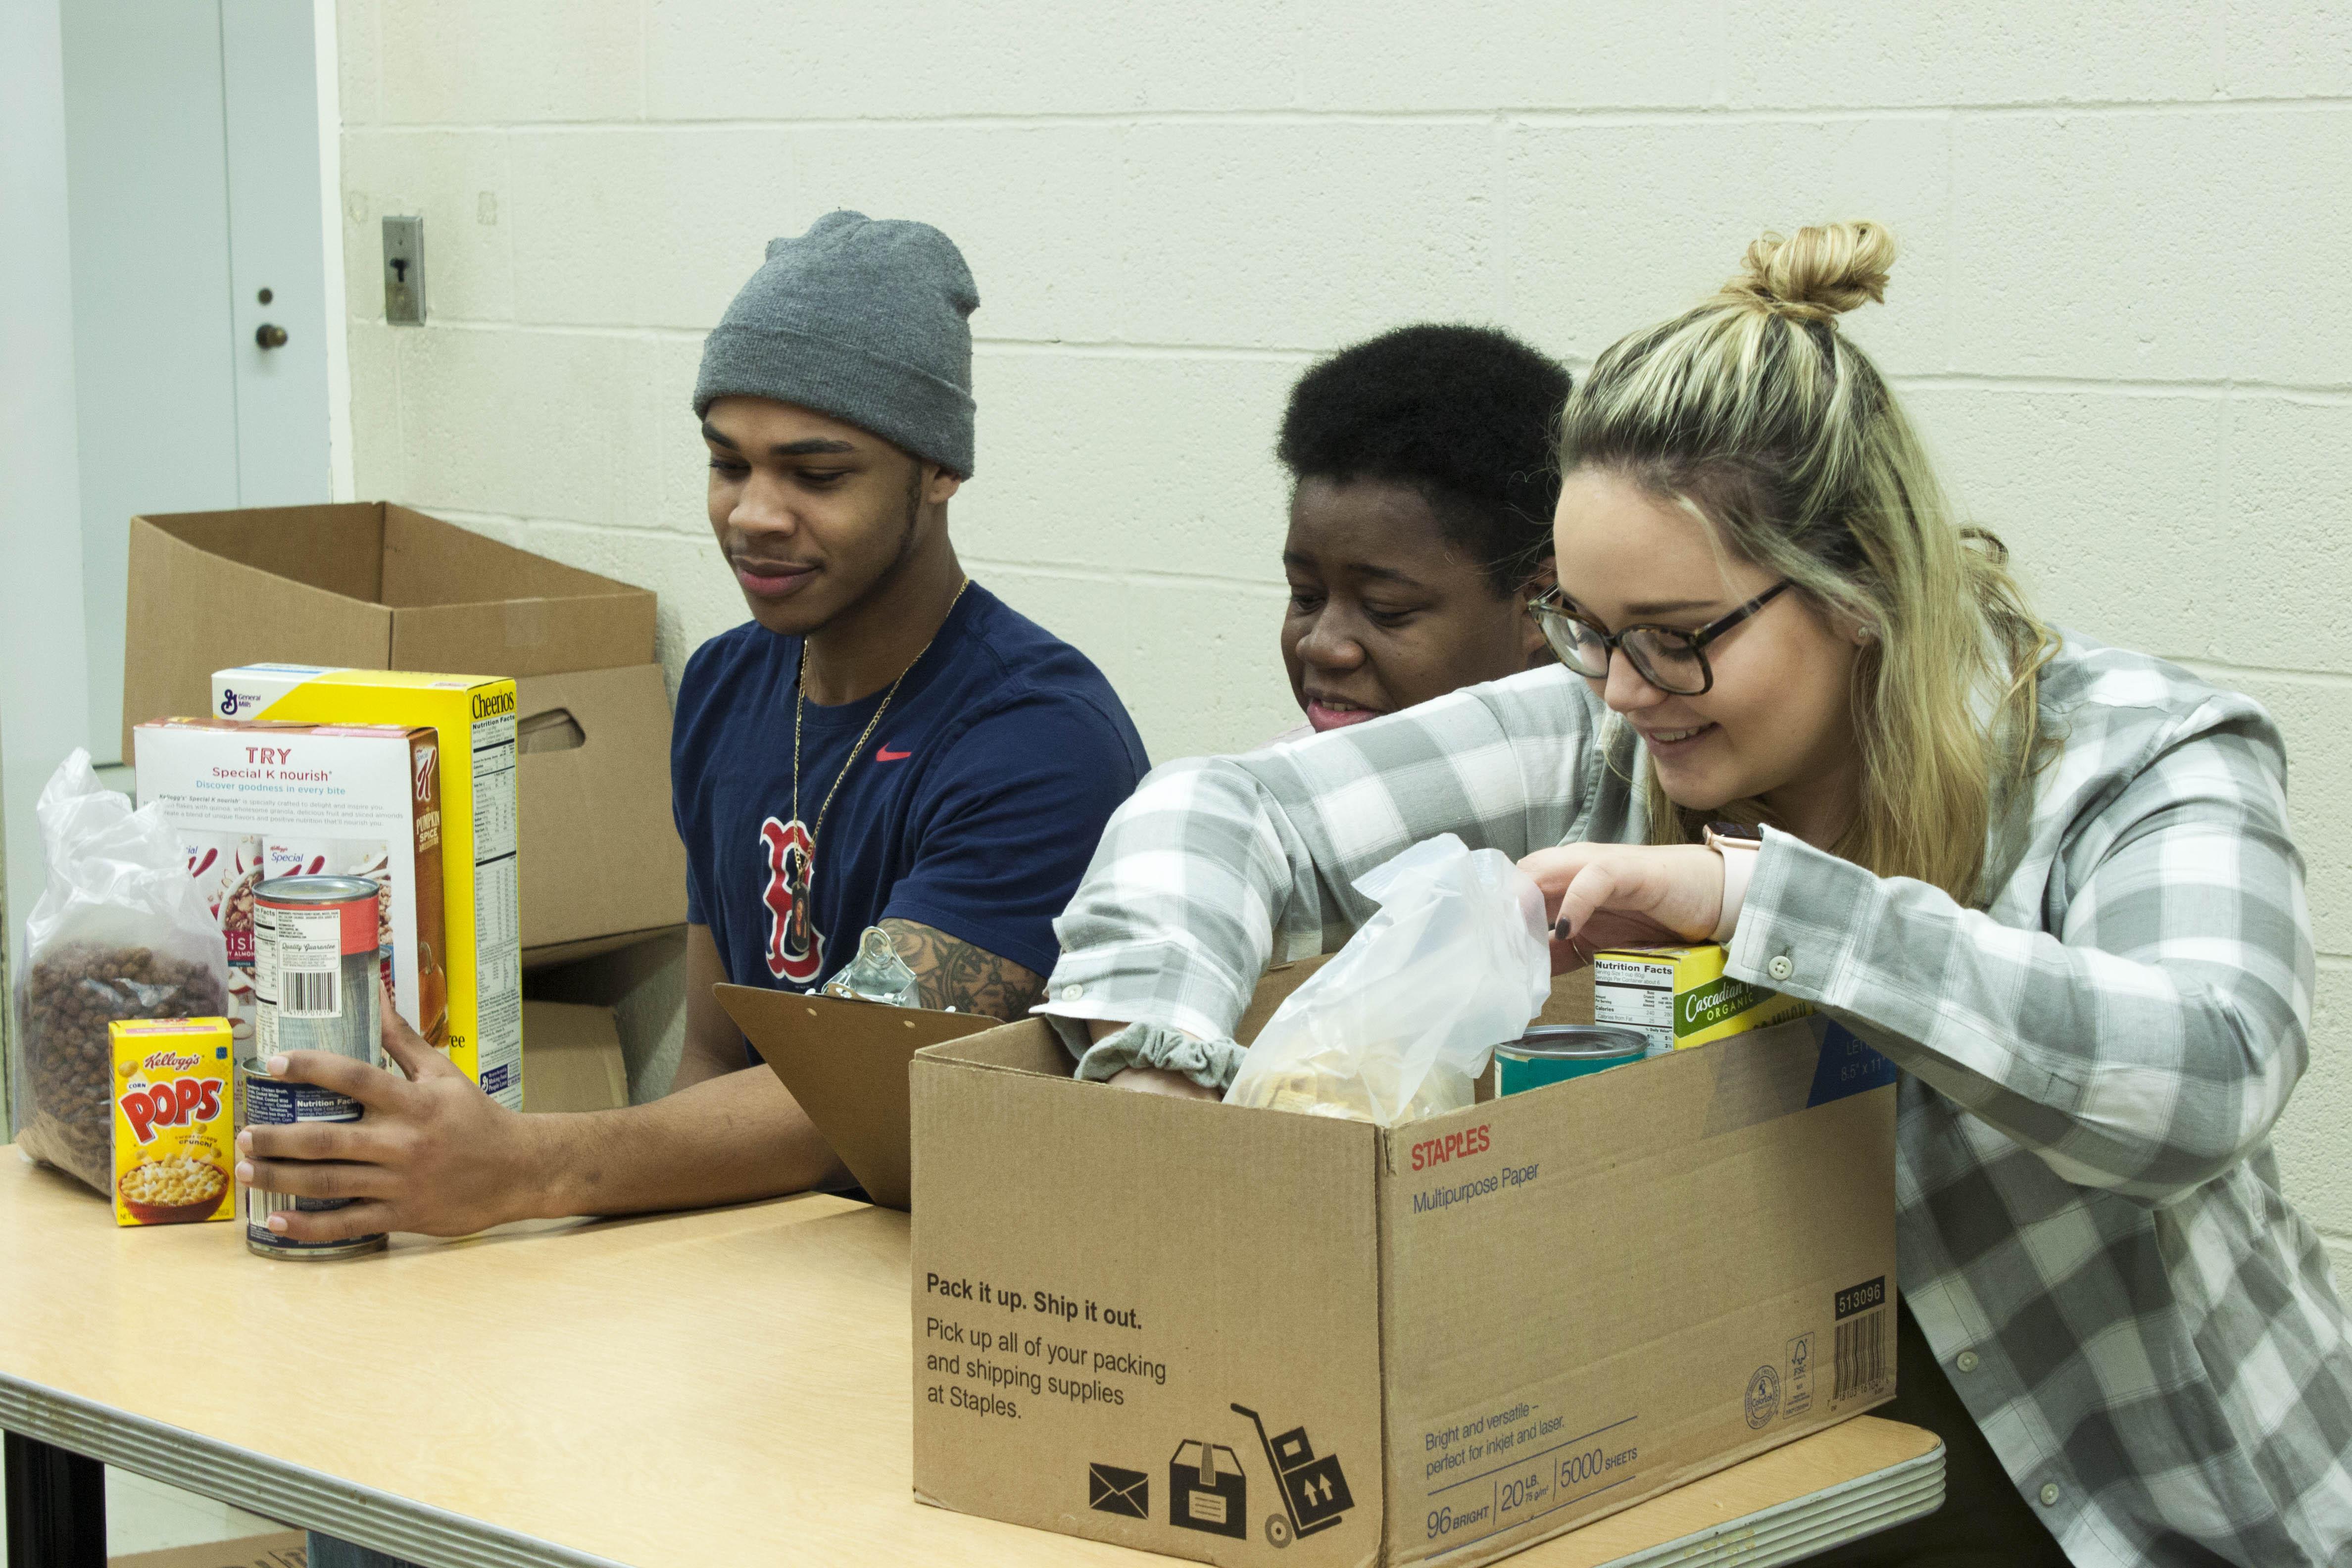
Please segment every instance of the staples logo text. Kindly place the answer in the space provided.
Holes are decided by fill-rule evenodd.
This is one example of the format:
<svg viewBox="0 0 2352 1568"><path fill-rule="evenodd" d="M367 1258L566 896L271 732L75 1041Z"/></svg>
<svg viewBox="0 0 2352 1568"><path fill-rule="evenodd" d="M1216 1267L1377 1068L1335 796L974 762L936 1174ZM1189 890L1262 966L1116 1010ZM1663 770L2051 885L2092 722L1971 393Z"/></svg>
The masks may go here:
<svg viewBox="0 0 2352 1568"><path fill-rule="evenodd" d="M1433 1167L1456 1158L1466 1157L1486 1152L1489 1147L1490 1124L1481 1124L1412 1145L1411 1158L1412 1169L1418 1171Z"/></svg>

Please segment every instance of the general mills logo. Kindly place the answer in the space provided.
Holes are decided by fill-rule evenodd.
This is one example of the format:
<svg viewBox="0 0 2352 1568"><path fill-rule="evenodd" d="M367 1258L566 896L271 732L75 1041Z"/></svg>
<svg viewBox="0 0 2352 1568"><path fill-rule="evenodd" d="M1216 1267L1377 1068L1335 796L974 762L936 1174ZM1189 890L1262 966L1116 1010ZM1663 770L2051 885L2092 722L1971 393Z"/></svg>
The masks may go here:
<svg viewBox="0 0 2352 1568"><path fill-rule="evenodd" d="M262 700L258 694L241 694L232 689L225 689L219 702L219 710L224 716L235 718L243 708L258 708L261 704Z"/></svg>

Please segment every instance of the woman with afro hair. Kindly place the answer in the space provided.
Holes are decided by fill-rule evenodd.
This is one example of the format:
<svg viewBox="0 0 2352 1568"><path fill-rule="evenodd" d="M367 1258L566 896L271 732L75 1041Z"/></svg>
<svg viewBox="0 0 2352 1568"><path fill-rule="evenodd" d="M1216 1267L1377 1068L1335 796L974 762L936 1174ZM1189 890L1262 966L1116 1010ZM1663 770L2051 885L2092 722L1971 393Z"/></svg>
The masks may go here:
<svg viewBox="0 0 2352 1568"><path fill-rule="evenodd" d="M1556 469L1557 420L1572 387L1568 371L1506 332L1457 324L1403 327L1342 351L1311 368L1293 390L1276 451L1294 480L1283 560L1291 595L1280 631L1283 659L1306 722L1285 740L1359 722L1472 685L1519 673L1551 658L1526 604L1549 585L1550 524L1560 485Z"/></svg>

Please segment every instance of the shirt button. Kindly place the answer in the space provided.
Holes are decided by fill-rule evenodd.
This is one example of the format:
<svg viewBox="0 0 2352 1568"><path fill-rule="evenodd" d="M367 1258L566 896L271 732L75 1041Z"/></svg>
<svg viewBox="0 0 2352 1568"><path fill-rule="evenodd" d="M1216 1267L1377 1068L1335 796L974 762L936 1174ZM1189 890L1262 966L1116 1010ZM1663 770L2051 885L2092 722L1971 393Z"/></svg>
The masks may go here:
<svg viewBox="0 0 2352 1568"><path fill-rule="evenodd" d="M1973 1373L1979 1366L1979 1359L1977 1353L1972 1351L1964 1351L1956 1357L1957 1369L1963 1373Z"/></svg>
<svg viewBox="0 0 2352 1568"><path fill-rule="evenodd" d="M2042 1503L2045 1506L2052 1506L2056 1504L2061 1495L2061 1489L2056 1483L2045 1483L2040 1490L2039 1496Z"/></svg>
<svg viewBox="0 0 2352 1568"><path fill-rule="evenodd" d="M1084 995L1084 985L1076 984L1068 984L1062 989L1061 996L1064 1001L1076 1001Z"/></svg>
<svg viewBox="0 0 2352 1568"><path fill-rule="evenodd" d="M1786 954L1773 956L1767 964L1768 973L1775 981L1786 981L1791 977L1795 967L1791 959Z"/></svg>

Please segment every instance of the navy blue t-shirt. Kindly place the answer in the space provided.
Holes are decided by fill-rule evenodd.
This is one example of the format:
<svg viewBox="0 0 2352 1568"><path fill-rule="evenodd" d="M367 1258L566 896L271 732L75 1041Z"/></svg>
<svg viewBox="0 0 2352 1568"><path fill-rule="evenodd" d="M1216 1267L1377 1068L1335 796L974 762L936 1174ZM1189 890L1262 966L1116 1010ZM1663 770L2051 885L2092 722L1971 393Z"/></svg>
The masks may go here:
<svg viewBox="0 0 2352 1568"><path fill-rule="evenodd" d="M688 921L708 925L733 984L811 991L853 957L862 931L889 916L921 923L1045 975L1059 954L1051 923L1071 899L1108 817L1149 769L1144 749L1120 700L1091 661L974 584L965 591L929 649L910 669L817 826L820 805L885 693L835 707L808 702L803 710L798 819L815 832L809 910L793 909L785 868L802 847L792 838L794 691L802 640L748 623L705 643L689 659L678 691L672 753L674 812L688 857Z"/></svg>

